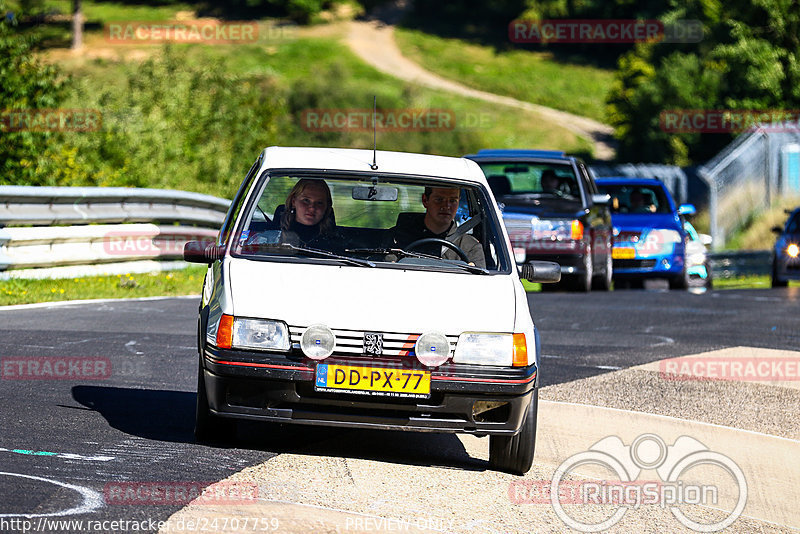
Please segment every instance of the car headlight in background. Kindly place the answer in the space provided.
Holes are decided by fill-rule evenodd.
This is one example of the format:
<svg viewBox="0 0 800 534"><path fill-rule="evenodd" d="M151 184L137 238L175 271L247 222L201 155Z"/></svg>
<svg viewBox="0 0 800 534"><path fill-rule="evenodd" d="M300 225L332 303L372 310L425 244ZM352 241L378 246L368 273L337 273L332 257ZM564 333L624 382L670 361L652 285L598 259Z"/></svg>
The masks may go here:
<svg viewBox="0 0 800 534"><path fill-rule="evenodd" d="M797 258L800 253L800 248L797 244L791 243L793 244L788 245L786 251L789 256L793 258Z"/></svg>
<svg viewBox="0 0 800 534"><path fill-rule="evenodd" d="M635 245L636 251L638 256L644 257L652 255L663 255L672 253L674 249L674 245L683 241L681 235L678 231L670 229L655 229L650 231Z"/></svg>
<svg viewBox="0 0 800 534"><path fill-rule="evenodd" d="M460 363L480 365L507 366L525 366L529 365L526 339L525 334L482 333L474 332L465 332L460 335L453 360L455 364Z"/></svg>
<svg viewBox="0 0 800 534"><path fill-rule="evenodd" d="M238 318L228 315L223 315L220 320L216 341L216 345L221 348L236 348L258 350L288 351L291 345L288 328L284 322L259 319Z"/></svg>

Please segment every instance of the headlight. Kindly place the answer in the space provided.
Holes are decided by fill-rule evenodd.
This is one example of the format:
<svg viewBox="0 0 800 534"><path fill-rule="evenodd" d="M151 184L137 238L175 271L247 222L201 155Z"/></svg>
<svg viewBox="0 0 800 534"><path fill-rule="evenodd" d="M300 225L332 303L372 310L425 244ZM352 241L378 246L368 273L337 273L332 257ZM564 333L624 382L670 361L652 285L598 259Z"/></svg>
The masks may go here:
<svg viewBox="0 0 800 534"><path fill-rule="evenodd" d="M789 256L793 258L797 258L800 253L800 247L797 246L799 245L792 243L794 244L790 244L787 248L786 251Z"/></svg>
<svg viewBox="0 0 800 534"><path fill-rule="evenodd" d="M418 360L425 365L429 367L435 367L443 364L449 359L450 353L450 347L449 342L444 335L436 332L429 332L421 335L415 343L415 352Z"/></svg>
<svg viewBox="0 0 800 534"><path fill-rule="evenodd" d="M468 332L460 334L453 361L457 363L500 366L528 366L527 346L525 334L478 333Z"/></svg>
<svg viewBox="0 0 800 534"><path fill-rule="evenodd" d="M288 351L290 347L290 339L287 325L283 322L259 319L233 318L232 347L246 349Z"/></svg>
<svg viewBox="0 0 800 534"><path fill-rule="evenodd" d="M332 354L336 345L336 339L331 329L322 324L316 324L308 327L302 336L300 345L303 352L306 356L314 360L321 360L326 358Z"/></svg>
<svg viewBox="0 0 800 534"><path fill-rule="evenodd" d="M674 244L682 242L681 234L675 230L665 229L657 229L649 231L635 246L638 255L644 257L652 255L663 255L672 253L674 249Z"/></svg>

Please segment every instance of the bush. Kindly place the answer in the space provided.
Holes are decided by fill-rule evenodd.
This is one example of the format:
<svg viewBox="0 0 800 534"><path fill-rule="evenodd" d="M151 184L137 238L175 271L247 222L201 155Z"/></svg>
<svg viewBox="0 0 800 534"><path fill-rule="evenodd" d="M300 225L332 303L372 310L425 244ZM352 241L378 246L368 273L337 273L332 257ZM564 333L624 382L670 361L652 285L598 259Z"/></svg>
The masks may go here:
<svg viewBox="0 0 800 534"><path fill-rule="evenodd" d="M99 91L91 82L78 83L76 99L87 106L101 109L104 127L98 132L65 134L60 148L41 174L51 185L85 185L155 187L196 190L224 197L232 196L257 154L276 139L277 119L283 108L280 93L268 78L250 78L229 75L221 61L201 66L191 64L185 53L166 46L163 55L140 64L129 64L122 84Z"/></svg>

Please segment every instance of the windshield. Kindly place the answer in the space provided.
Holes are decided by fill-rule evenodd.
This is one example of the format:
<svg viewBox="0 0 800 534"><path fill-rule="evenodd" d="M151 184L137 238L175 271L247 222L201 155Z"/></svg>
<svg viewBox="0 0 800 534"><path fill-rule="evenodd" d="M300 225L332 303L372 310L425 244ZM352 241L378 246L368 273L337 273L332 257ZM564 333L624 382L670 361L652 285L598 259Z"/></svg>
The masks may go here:
<svg viewBox="0 0 800 534"><path fill-rule="evenodd" d="M636 185L620 185L598 184L600 191L610 195L612 213L636 213L640 214L657 213L673 213L664 189L658 186Z"/></svg>
<svg viewBox="0 0 800 534"><path fill-rule="evenodd" d="M794 216L787 225L786 229L786 233L793 234L800 234L800 212L794 215Z"/></svg>
<svg viewBox="0 0 800 534"><path fill-rule="evenodd" d="M501 201L513 200L513 197L562 198L580 201L580 191L577 179L570 165L518 163L479 163L495 196Z"/></svg>
<svg viewBox="0 0 800 534"><path fill-rule="evenodd" d="M487 209L489 205L486 191L477 186L459 184L434 178L400 178L377 175L363 176L273 172L264 173L242 217L232 251L234 255L256 259L310 262L329 262L372 268L400 268L442 270L479 274L508 271L510 265L493 212Z"/></svg>

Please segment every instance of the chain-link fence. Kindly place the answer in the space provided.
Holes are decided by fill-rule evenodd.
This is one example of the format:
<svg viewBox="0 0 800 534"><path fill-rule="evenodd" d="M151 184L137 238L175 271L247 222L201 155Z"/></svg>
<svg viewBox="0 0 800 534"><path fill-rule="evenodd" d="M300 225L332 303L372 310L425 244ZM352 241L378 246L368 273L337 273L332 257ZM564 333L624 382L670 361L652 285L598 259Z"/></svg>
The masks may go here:
<svg viewBox="0 0 800 534"><path fill-rule="evenodd" d="M698 169L698 175L709 185L709 207L710 227L714 249L719 250L724 247L727 237L756 213L769 207L774 200L780 196L800 194L800 131L789 131L773 132L760 130L741 135L711 160Z"/></svg>

